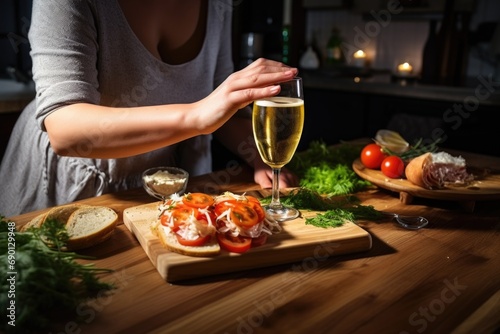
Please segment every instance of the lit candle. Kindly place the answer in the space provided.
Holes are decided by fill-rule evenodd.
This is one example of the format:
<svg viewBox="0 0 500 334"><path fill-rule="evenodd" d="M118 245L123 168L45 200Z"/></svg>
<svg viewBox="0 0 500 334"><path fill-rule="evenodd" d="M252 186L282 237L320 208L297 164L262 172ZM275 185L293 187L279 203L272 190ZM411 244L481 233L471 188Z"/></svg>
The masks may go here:
<svg viewBox="0 0 500 334"><path fill-rule="evenodd" d="M406 76L411 74L413 69L413 68L408 62L404 62L406 63L399 64L397 68L398 74L402 76Z"/></svg>
<svg viewBox="0 0 500 334"><path fill-rule="evenodd" d="M366 57L366 53L360 49L353 54L353 58L352 65L356 67L364 67L365 65Z"/></svg>

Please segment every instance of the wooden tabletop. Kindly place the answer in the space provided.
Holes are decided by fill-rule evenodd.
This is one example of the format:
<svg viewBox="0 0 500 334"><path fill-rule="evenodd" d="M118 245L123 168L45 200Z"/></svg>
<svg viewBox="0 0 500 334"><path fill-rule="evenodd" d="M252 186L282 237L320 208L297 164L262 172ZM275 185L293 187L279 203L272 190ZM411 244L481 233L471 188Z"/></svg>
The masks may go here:
<svg viewBox="0 0 500 334"><path fill-rule="evenodd" d="M116 284L118 288L111 296L95 300L80 310L83 322L77 327L83 333L490 333L500 328L500 206L497 200L477 203L473 212L467 212L456 202L416 198L409 206L401 203L397 194L383 188L357 194L363 205L372 205L377 209L425 216L431 221L427 228L416 231L403 229L389 219L377 222L359 221L358 225L371 234L374 243L371 250L357 254L332 256L328 259L310 257L301 262L174 283L169 283L162 279L137 240L121 222L109 241L80 253L97 257L93 262L99 267L112 268L115 272L101 278ZM190 179L188 191L202 191L218 193L224 190L239 192L258 189L247 171L233 169ZM92 198L81 202L93 205L106 205L119 212L121 220L124 209L156 201L140 189ZM19 225L24 224L41 211L10 217ZM483 161L500 166L500 159L489 157Z"/></svg>

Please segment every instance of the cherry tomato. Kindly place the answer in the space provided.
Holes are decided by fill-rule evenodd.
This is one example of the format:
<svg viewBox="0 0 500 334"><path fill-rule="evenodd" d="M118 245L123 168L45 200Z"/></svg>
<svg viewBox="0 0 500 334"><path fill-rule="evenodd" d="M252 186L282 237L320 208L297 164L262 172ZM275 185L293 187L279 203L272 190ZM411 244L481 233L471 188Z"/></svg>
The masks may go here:
<svg viewBox="0 0 500 334"><path fill-rule="evenodd" d="M182 238L180 235L176 234L177 239L180 244L186 246L201 246L203 245L210 240L211 236L212 235L207 235L203 237L201 237L201 236L193 240L190 240Z"/></svg>
<svg viewBox="0 0 500 334"><path fill-rule="evenodd" d="M386 176L390 178L399 178L403 176L405 168L405 166L404 162L400 157L396 156L388 156L382 161L381 168L382 173Z"/></svg>
<svg viewBox="0 0 500 334"><path fill-rule="evenodd" d="M382 161L388 156L382 151L382 147L374 143L372 143L365 146L362 150L360 157L362 164L366 167L372 169L380 169Z"/></svg>
<svg viewBox="0 0 500 334"><path fill-rule="evenodd" d="M217 233L217 238L219 243L221 247L230 252L241 253L248 251L250 249L252 242L252 238L239 236L234 237L229 233Z"/></svg>
<svg viewBox="0 0 500 334"><path fill-rule="evenodd" d="M213 197L207 194L201 193L189 193L182 197L182 199L183 203L192 207L199 208L205 208L210 206L213 205L214 201Z"/></svg>

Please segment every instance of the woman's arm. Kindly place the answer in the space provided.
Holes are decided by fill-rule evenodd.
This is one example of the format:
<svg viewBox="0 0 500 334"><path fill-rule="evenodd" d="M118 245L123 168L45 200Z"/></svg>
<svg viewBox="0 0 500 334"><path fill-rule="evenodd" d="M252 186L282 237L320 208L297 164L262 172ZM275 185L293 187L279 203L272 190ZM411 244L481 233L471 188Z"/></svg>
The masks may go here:
<svg viewBox="0 0 500 334"><path fill-rule="evenodd" d="M62 107L49 114L45 119L44 125L47 130L51 144L56 153L63 155L79 156L91 158L119 158L143 153L169 145L197 135L212 133L229 120L237 111L257 99L273 96L279 92L279 86L275 84L292 78L297 74L297 70L271 60L259 59L244 69L230 75L217 89L204 99L190 104L177 104L128 108L120 108L100 106L87 103L77 103Z"/></svg>

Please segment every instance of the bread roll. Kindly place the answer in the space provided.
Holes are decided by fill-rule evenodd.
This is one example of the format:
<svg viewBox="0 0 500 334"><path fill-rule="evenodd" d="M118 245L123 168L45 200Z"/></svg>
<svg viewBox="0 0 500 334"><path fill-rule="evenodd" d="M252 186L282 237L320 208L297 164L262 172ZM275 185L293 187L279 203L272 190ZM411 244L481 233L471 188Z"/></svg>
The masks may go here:
<svg viewBox="0 0 500 334"><path fill-rule="evenodd" d="M411 160L407 165L405 169L405 174L407 179L414 184L429 189L440 189L446 186L463 186L468 184L474 179L473 175L467 172L465 159L461 157L455 157L445 152L440 152L436 153L426 153Z"/></svg>

